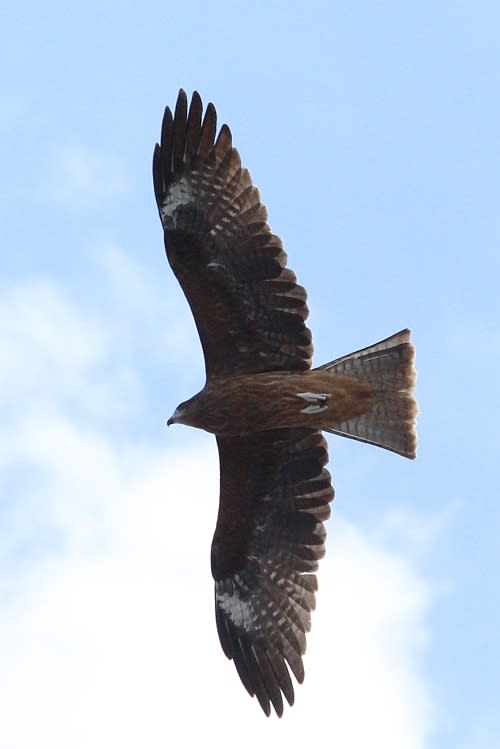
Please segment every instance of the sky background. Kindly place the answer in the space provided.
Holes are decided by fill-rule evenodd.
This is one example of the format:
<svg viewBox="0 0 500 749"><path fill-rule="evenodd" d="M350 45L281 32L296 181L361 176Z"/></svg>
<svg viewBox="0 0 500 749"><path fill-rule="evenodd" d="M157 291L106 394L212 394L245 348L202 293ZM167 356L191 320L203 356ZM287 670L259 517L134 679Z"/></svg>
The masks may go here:
<svg viewBox="0 0 500 749"><path fill-rule="evenodd" d="M157 2L15 3L5 0L0 25L0 252L0 746L10 749L88 749L183 746L215 740L225 744L300 747L313 740L341 749L489 749L500 746L499 473L499 175L500 5L494 0L398 2ZM193 321L166 261L151 183L151 157L165 104L174 104L180 86L215 103L258 187L301 283L308 289L317 365L409 326L417 349L419 454L415 463L350 440L328 438L336 499L328 530L328 552L319 572L320 589L305 661L306 679L282 720L265 718L218 646L208 554L219 500L216 443L208 434L164 424L177 405L204 385L203 360Z"/></svg>

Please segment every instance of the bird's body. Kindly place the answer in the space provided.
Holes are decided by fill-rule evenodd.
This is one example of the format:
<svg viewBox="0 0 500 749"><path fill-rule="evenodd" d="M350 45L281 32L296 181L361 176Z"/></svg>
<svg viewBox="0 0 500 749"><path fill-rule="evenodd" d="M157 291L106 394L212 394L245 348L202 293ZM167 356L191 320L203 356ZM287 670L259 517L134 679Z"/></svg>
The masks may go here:
<svg viewBox="0 0 500 749"><path fill-rule="evenodd" d="M227 437L240 436L282 428L299 427L321 429L326 429L367 412L373 403L372 389L366 381L344 375L335 374L322 370L301 372L275 372L214 378L208 382L203 390L192 399L179 407L179 415L174 414L173 421L202 429L214 434Z"/></svg>
<svg viewBox="0 0 500 749"><path fill-rule="evenodd" d="M179 406L168 423L182 423L206 430L216 435L220 466L220 502L211 555L217 629L224 653L234 662L242 682L268 716L272 706L279 716L283 711L283 695L291 705L295 696L289 670L300 683L304 675L302 660L317 586L315 571L325 549L325 523L334 494L327 466L328 452L322 430L377 445L410 458L416 455L413 350L408 329L375 344L311 370L312 338L307 323L306 293L288 267L280 238L271 233L261 198L231 141L230 129L224 124L217 135L215 107L209 104L203 117L200 97L195 91L188 110L186 95L181 89L173 116L169 108L165 110L160 144L155 147L153 166L155 195L165 235L166 254L191 308L203 348L207 379L202 391Z"/></svg>

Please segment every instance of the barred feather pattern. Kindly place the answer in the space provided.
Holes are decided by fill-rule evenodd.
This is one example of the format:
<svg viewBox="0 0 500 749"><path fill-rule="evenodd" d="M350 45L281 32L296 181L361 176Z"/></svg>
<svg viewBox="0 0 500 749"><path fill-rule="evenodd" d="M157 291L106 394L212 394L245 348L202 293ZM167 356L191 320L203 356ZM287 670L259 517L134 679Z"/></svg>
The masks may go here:
<svg viewBox="0 0 500 749"><path fill-rule="evenodd" d="M247 170L242 167L238 152L232 145L231 133L226 124L222 126L216 139L216 112L212 104L208 105L203 120L201 99L195 91L188 111L186 94L181 89L173 117L169 107L165 111L160 144L156 145L153 161L154 188L160 216L165 232L165 244L168 258L190 304L202 343L208 378L212 375L280 370L304 370L309 368L312 354L311 333L305 324L308 314L305 289L297 284L295 274L285 266L287 257L279 237L272 234L267 222L267 212Z"/></svg>
<svg viewBox="0 0 500 749"><path fill-rule="evenodd" d="M328 458L326 444L320 432L304 429L287 429L236 439L218 439L221 468L221 493L219 515L212 548L212 570L215 580L216 623L222 647L227 657L233 660L241 680L249 693L256 696L264 712L269 715L272 707L280 717L283 711L283 696L293 705L294 693L289 669L300 684L304 679L303 656L317 589L316 571L319 559L324 555L326 534L323 523L329 515L333 492L329 473L325 467ZM237 456L239 468L235 476L234 461Z"/></svg>
<svg viewBox="0 0 500 749"><path fill-rule="evenodd" d="M318 368L337 374L347 374L368 382L372 388L374 399L373 406L365 413L330 427L326 426L326 431L375 445L412 459L416 456L417 443L415 425L415 421L418 410L413 391L416 380L414 365L415 350L410 341L410 331L405 329L373 345L337 359Z"/></svg>

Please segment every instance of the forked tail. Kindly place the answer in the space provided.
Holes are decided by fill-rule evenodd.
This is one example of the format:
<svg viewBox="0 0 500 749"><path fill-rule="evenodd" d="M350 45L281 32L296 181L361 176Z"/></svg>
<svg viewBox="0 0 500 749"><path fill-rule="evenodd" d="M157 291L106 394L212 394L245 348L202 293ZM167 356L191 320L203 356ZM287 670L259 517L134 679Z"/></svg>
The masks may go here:
<svg viewBox="0 0 500 749"><path fill-rule="evenodd" d="M412 393L415 384L416 374L413 366L415 350L410 341L410 331L405 329L384 340L323 365L318 369L351 376L367 381L372 387L375 400L373 406L365 413L325 430L329 432L375 445L409 458L416 458L416 443L415 420L418 409Z"/></svg>

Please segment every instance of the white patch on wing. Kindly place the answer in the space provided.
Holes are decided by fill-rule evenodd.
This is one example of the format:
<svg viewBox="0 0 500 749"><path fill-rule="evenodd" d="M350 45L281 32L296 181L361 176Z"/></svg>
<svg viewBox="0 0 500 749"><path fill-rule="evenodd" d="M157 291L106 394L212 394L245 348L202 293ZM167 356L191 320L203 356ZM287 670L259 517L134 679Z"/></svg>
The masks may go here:
<svg viewBox="0 0 500 749"><path fill-rule="evenodd" d="M228 615L231 621L236 627L240 627L247 631L252 631L255 627L256 617L254 608L250 601L243 601L240 597L239 589L234 588L232 593L227 592L217 593L216 597L217 603L223 612ZM237 575L235 581L237 584Z"/></svg>
<svg viewBox="0 0 500 749"><path fill-rule="evenodd" d="M169 188L162 206L162 219L165 221L168 216L170 219L173 213L176 208L182 205L189 205L193 200L193 193L191 181L189 175L184 175L173 181Z"/></svg>
<svg viewBox="0 0 500 749"><path fill-rule="evenodd" d="M301 413L305 413L309 414L318 413L328 409L328 405L327 401L331 398L331 394L323 393L318 393L305 392L301 393L296 393L297 397L303 398L306 402L310 404L301 410Z"/></svg>

